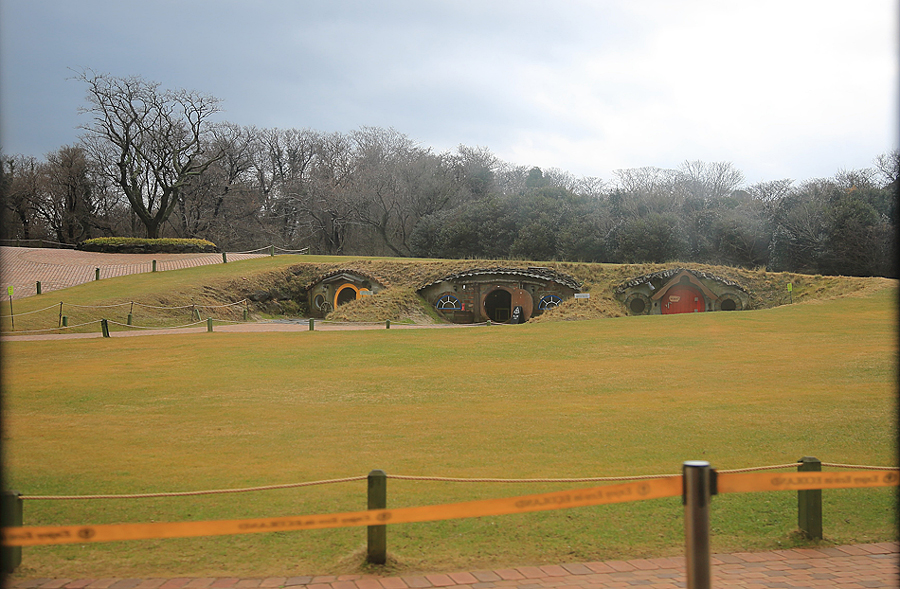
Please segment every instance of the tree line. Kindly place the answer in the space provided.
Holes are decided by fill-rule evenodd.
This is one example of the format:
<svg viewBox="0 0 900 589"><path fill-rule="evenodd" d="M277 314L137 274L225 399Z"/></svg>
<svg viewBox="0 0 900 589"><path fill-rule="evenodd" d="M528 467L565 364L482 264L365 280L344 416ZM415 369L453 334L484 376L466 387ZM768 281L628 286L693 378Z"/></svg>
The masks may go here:
<svg viewBox="0 0 900 589"><path fill-rule="evenodd" d="M86 122L79 143L52 151L43 160L23 155L2 155L0 185L4 213L0 227L3 238L47 239L69 244L100 236L205 238L232 252L274 244L290 250L309 246L313 253L610 262L620 263L686 261L819 274L894 276L897 215L895 192L900 174L900 151L877 156L871 168L837 172L833 177L798 182L785 179L746 185L743 174L728 162L686 161L675 170L650 167L616 170L610 181L503 162L484 147L459 146L454 152L437 153L393 129L366 127L347 133L327 133L304 129L262 129L214 120L219 100L196 92L166 90L139 77L121 78L85 71L78 76L87 89Z"/></svg>

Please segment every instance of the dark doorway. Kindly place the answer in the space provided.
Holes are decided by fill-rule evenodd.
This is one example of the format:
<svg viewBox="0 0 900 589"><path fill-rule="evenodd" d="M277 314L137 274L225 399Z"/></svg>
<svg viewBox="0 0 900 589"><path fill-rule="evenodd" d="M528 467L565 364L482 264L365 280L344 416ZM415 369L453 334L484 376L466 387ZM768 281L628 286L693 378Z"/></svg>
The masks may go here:
<svg viewBox="0 0 900 589"><path fill-rule="evenodd" d="M353 288L349 286L344 286L338 293L336 298L336 302L337 306L356 300L357 296L357 291Z"/></svg>
<svg viewBox="0 0 900 589"><path fill-rule="evenodd" d="M508 321L511 315L511 307L512 297L510 292L498 288L487 295L484 300L484 308L486 317L494 322L502 323Z"/></svg>

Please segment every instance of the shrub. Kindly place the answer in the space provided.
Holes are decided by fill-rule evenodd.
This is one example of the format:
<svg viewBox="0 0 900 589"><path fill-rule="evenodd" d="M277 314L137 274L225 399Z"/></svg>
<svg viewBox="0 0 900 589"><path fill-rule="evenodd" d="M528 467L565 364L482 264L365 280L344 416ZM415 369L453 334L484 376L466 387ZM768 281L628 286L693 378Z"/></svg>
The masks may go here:
<svg viewBox="0 0 900 589"><path fill-rule="evenodd" d="M182 239L166 238L154 239L111 237L105 237L86 240L78 245L77 249L85 251L108 253L212 253L218 251L217 245L209 241L200 239Z"/></svg>

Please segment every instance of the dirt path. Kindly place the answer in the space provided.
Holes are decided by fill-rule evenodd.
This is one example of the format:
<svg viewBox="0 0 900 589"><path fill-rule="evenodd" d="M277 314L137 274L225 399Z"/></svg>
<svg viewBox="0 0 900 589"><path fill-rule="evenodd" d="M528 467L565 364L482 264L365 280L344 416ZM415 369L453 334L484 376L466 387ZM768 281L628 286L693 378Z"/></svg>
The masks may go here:
<svg viewBox="0 0 900 589"><path fill-rule="evenodd" d="M257 323L217 324L213 326L213 332L238 333L286 332L310 332L308 321L302 322L261 322ZM0 336L0 342L102 338L99 325L96 332L84 333L40 334L30 334L14 335L7 332ZM209 332L204 321L202 326L167 329L135 329L131 331L110 331L110 338L173 334L196 334ZM314 331L338 331L383 330L388 329L384 323L366 323L362 324L317 322L314 327ZM390 330L425 329L447 329L480 327L478 325L450 324L419 325L403 324L391 324ZM497 328L508 327L498 324Z"/></svg>

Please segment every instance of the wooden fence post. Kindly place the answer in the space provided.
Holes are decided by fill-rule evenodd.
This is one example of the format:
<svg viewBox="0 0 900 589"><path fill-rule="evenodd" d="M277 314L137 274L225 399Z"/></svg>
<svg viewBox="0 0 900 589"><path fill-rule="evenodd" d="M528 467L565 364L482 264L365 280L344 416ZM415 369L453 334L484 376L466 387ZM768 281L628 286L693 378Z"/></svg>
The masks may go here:
<svg viewBox="0 0 900 589"><path fill-rule="evenodd" d="M309 320L309 331L314 331L315 327L315 319L311 317Z"/></svg>
<svg viewBox="0 0 900 589"><path fill-rule="evenodd" d="M386 320L386 329L390 329L390 320L388 320L390 319Z"/></svg>
<svg viewBox="0 0 900 589"><path fill-rule="evenodd" d="M98 266L95 270L95 280L98 281L100 280L100 269Z"/></svg>
<svg viewBox="0 0 900 589"><path fill-rule="evenodd" d="M822 511L822 490L818 489L798 491L798 527L805 536L811 539L823 539ZM798 472L821 472L821 461L814 457L804 457L799 460Z"/></svg>
<svg viewBox="0 0 900 589"><path fill-rule="evenodd" d="M109 330L108 323L107 319L101 319L101 332L103 337L105 338L109 338L110 336Z"/></svg>
<svg viewBox="0 0 900 589"><path fill-rule="evenodd" d="M226 251L225 253L223 250L222 255L223 264L227 264L227 258Z"/></svg>
<svg viewBox="0 0 900 589"><path fill-rule="evenodd" d="M21 494L15 491L5 491L0 496L0 516L3 527L18 527L23 525L23 502L21 498ZM2 571L6 573L11 573L21 564L22 556L22 546L15 547L0 547L0 564L2 564Z"/></svg>
<svg viewBox="0 0 900 589"><path fill-rule="evenodd" d="M156 260L152 260L152 272L157 272L157 262Z"/></svg>
<svg viewBox="0 0 900 589"><path fill-rule="evenodd" d="M37 295L41 295L42 293L42 286L40 281L37 281L36 284L36 293Z"/></svg>
<svg viewBox="0 0 900 589"><path fill-rule="evenodd" d="M367 563L382 565L386 563L386 525L376 525L367 527ZM368 509L383 509L387 508L386 493L386 474L383 470L377 469L371 471L368 476Z"/></svg>

